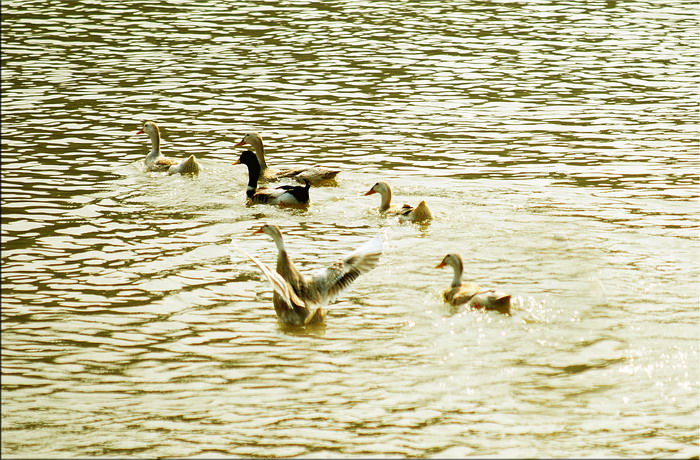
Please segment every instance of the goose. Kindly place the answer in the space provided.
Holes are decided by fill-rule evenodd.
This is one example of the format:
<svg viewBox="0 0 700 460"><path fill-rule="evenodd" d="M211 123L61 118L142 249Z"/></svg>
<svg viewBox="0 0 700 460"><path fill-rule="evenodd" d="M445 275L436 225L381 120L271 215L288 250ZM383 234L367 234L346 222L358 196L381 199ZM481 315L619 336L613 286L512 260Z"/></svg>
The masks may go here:
<svg viewBox="0 0 700 460"><path fill-rule="evenodd" d="M194 155L190 155L185 161L180 161L167 157L163 156L160 150L160 142L161 140L160 131L156 123L151 120L143 120L142 128L134 134L141 134L146 133L150 137L151 143L151 150L145 159L145 164L148 171L165 172L167 171L169 175L178 174L188 174L197 175L202 170Z"/></svg>
<svg viewBox="0 0 700 460"><path fill-rule="evenodd" d="M424 222L432 220L433 216L425 201L423 199L415 208L405 203L402 208L396 209L391 209L392 190L387 182L380 181L374 184L371 189L363 194L366 196L378 193L381 195L381 203L379 209L381 214L398 215L400 221L417 222Z"/></svg>
<svg viewBox="0 0 700 460"><path fill-rule="evenodd" d="M271 237L276 245L278 252L276 271L272 270L253 256L243 251L261 270L273 287L273 306L280 322L287 325L304 326L324 323L327 313L323 307L336 298L358 277L376 267L383 249L384 238L381 234L369 240L344 257L313 277L302 274L288 255L281 231L277 225L266 224L252 234L265 234Z"/></svg>
<svg viewBox="0 0 700 460"><path fill-rule="evenodd" d="M255 132L251 132L244 135L243 139L233 147L241 147L245 145L250 145L255 152L261 167L261 180L268 181L284 178L291 178L301 183L307 180L313 186L332 184L339 170L318 166L304 168L277 170L268 167L264 155L264 147L262 138L260 134Z"/></svg>
<svg viewBox="0 0 700 460"><path fill-rule="evenodd" d="M310 184L307 180L304 186L283 185L275 188L257 187L258 182L260 175L260 166L255 154L250 149L242 152L239 158L232 164L245 164L248 169L249 179L246 192L247 197L254 203L261 204L265 204L278 205L282 207L306 207L309 203L309 192Z"/></svg>
<svg viewBox="0 0 700 460"><path fill-rule="evenodd" d="M446 255L440 263L434 268L442 268L450 264L454 271L454 277L451 286L442 293L444 301L456 307L466 304L470 308L479 309L494 310L504 314L510 314L511 304L511 295L506 294L493 290L486 290L474 283L462 281L463 269L463 261L459 254L452 253Z"/></svg>

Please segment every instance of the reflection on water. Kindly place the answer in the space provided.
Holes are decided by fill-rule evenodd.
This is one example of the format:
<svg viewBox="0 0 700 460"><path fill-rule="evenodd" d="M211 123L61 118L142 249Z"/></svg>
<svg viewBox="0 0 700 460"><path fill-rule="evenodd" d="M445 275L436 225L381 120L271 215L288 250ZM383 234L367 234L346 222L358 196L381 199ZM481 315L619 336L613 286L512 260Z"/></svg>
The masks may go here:
<svg viewBox="0 0 700 460"><path fill-rule="evenodd" d="M698 187L696 18L688 14L689 2L661 5L645 2L342 2L210 2L193 6L179 2L57 3L4 2L2 181L3 456L13 457L120 456L487 456L698 456ZM324 267L384 228L390 238L380 266L358 280L330 309L326 327L315 330L291 330L277 325L269 287L256 268L231 247L232 241L272 265L277 253L270 239L251 234L263 221L281 225L290 254L306 272ZM245 205L245 172L230 165L240 152L232 145L250 130L263 132L270 166L322 164L343 169L336 187L312 188L308 211ZM439 299L452 274L432 268L450 251L463 254L466 278L514 294L514 317L465 310L454 314ZM141 162L150 148L145 139L132 136L145 117L159 121L167 155L196 154L206 170L198 179L145 173ZM436 218L429 226L401 224L376 212L377 201L361 195L380 179L392 184L395 204L427 201Z"/></svg>

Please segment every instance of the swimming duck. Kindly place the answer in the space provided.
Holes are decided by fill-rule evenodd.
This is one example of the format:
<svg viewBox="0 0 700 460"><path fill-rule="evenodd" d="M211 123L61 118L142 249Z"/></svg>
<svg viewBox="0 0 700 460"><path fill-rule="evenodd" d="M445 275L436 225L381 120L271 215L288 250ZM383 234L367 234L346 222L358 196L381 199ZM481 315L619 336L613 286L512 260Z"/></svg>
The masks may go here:
<svg viewBox="0 0 700 460"><path fill-rule="evenodd" d="M322 307L310 308L297 296L289 282L284 279L281 275L271 269L257 258L238 248L252 261L258 266L273 287L273 303L275 310L280 322L289 325L318 325L324 323L327 312Z"/></svg>
<svg viewBox="0 0 700 460"><path fill-rule="evenodd" d="M246 145L250 145L255 152L261 167L261 180L266 181L276 180L284 178L291 178L301 183L308 181L312 186L325 185L331 185L336 176L341 171L339 170L318 166L304 168L277 170L268 167L265 161L263 140L259 133L254 132L246 133L241 141L237 143L234 147L240 147Z"/></svg>
<svg viewBox="0 0 700 460"><path fill-rule="evenodd" d="M443 292L443 300L453 306L467 305L468 308L494 310L504 314L510 314L511 304L511 295L506 294L493 290L485 290L476 284L469 282L462 282L463 268L463 262L460 255L452 253L445 256L442 261L434 268L442 268L449 264L454 269L454 277L450 288Z"/></svg>
<svg viewBox="0 0 700 460"><path fill-rule="evenodd" d="M400 221L417 222L424 222L432 220L433 216L425 201L422 200L416 207L404 204L402 208L396 209L391 209L392 190L388 183L382 181L376 183L369 191L364 194L366 196L378 193L381 195L381 203L378 211L383 214L398 215Z"/></svg>
<svg viewBox="0 0 700 460"><path fill-rule="evenodd" d="M160 131L156 123L151 120L144 120L142 127L136 134L148 133L151 141L151 150L145 159L146 170L160 172L168 172L169 175L178 174L188 174L197 175L202 170L194 155L190 155L186 160L180 161L163 156L160 151L160 142L161 140Z"/></svg>
<svg viewBox="0 0 700 460"><path fill-rule="evenodd" d="M278 317L282 323L290 325L307 325L324 323L327 313L323 306L338 297L356 278L372 269L378 264L383 248L383 234L369 240L347 255L341 260L336 262L314 277L303 275L288 255L280 229L276 225L265 224L253 234L263 233L273 238L278 250L276 273L251 255L245 253L263 272L273 286L273 304Z"/></svg>
<svg viewBox="0 0 700 460"><path fill-rule="evenodd" d="M250 149L242 152L238 160L232 164L244 164L248 167L249 179L246 192L247 197L253 202L259 204L264 204L279 205L283 207L306 207L309 203L309 192L310 184L307 180L304 186L285 185L273 188L257 187L261 171L256 155Z"/></svg>

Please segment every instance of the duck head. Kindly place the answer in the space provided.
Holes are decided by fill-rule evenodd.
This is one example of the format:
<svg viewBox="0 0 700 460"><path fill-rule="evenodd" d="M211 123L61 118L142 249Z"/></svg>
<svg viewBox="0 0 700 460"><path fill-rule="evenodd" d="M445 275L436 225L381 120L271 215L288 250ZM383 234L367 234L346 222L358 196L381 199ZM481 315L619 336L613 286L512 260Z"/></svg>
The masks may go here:
<svg viewBox="0 0 700 460"><path fill-rule="evenodd" d="M244 135L243 139L233 147L240 147L246 145L250 145L254 147L254 148L259 145L262 146L262 138L259 133L251 132Z"/></svg>
<svg viewBox="0 0 700 460"><path fill-rule="evenodd" d="M378 193L380 194L381 198L379 209L380 212L385 212L391 207L392 192L390 187L388 183L381 181L374 184L370 190L364 194L364 196L371 195Z"/></svg>
<svg viewBox="0 0 700 460"><path fill-rule="evenodd" d="M454 271L453 275L453 280L451 286L455 287L460 285L462 281L463 267L463 263L460 254L450 253L443 258L442 262L438 264L435 268L442 268L448 265L452 267Z"/></svg>
<svg viewBox="0 0 700 460"><path fill-rule="evenodd" d="M280 229L278 226L270 224L265 224L259 229L252 233L255 234L265 234L271 237L274 241L279 251L285 250L282 234Z"/></svg>
<svg viewBox="0 0 700 460"><path fill-rule="evenodd" d="M142 128L134 134L140 134L147 133L150 137L154 134L159 134L159 129L157 125L154 121L150 120L143 120L142 123Z"/></svg>
<svg viewBox="0 0 700 460"><path fill-rule="evenodd" d="M364 196L372 195L376 193L378 193L383 196L391 192L390 186L385 182L381 181L374 184L370 190L365 193L364 192Z"/></svg>
<svg viewBox="0 0 700 460"><path fill-rule="evenodd" d="M249 178L246 193L248 197L252 197L257 189L258 180L261 174L261 168L256 156L252 151L248 150L242 152L238 160L233 162L234 165L243 164L247 166Z"/></svg>
<svg viewBox="0 0 700 460"><path fill-rule="evenodd" d="M237 143L234 147L240 147L246 145L250 145L255 152L262 171L266 170L267 166L264 154L264 149L263 142L261 137L259 133L254 132L250 132L245 135L241 141Z"/></svg>
<svg viewBox="0 0 700 460"><path fill-rule="evenodd" d="M437 268L442 268L448 265L454 268L459 270L461 272L463 264L461 256L458 254L451 253L447 254L439 264L434 267Z"/></svg>
<svg viewBox="0 0 700 460"><path fill-rule="evenodd" d="M253 233L254 234L266 234L272 237L277 236L281 236L281 231L278 226L271 224L264 224L264 225Z"/></svg>
<svg viewBox="0 0 700 460"><path fill-rule="evenodd" d="M235 161L231 163L235 165L242 164L249 166L254 165L258 165L257 157L256 157L255 153L249 150L242 151L240 157Z"/></svg>

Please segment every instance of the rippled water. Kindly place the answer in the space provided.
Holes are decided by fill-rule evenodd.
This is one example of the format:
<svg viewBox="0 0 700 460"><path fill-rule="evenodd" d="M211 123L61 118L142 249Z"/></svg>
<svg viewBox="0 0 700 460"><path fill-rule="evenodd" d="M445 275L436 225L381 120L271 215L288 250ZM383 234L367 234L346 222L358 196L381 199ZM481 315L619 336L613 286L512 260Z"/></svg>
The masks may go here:
<svg viewBox="0 0 700 460"><path fill-rule="evenodd" d="M23 2L3 1L2 70L2 377L4 457L164 456L307 457L621 456L684 457L698 456L700 368L698 313L700 295L697 14L695 2L458 2L454 1L230 2ZM325 330L301 331L279 327L271 305L272 291L256 268L233 249L232 241L272 265L277 254L269 237L252 234L264 221L281 225L292 257L307 271L325 266L383 229L390 236L382 263L331 307ZM250 129L263 132L273 167L318 163L343 168L338 187L312 188L308 211L245 205L245 169L230 164L240 151L232 146ZM452 273L433 268L448 251L463 254L468 278L514 294L517 306L512 317L480 312L451 314L439 298ZM198 155L206 171L196 179L144 173L140 162L148 151L146 138L133 136L143 118L157 119L165 136L164 152L174 156ZM403 225L377 215L378 198L361 196L379 179L393 184L396 204L426 200L437 218L431 225Z"/></svg>

